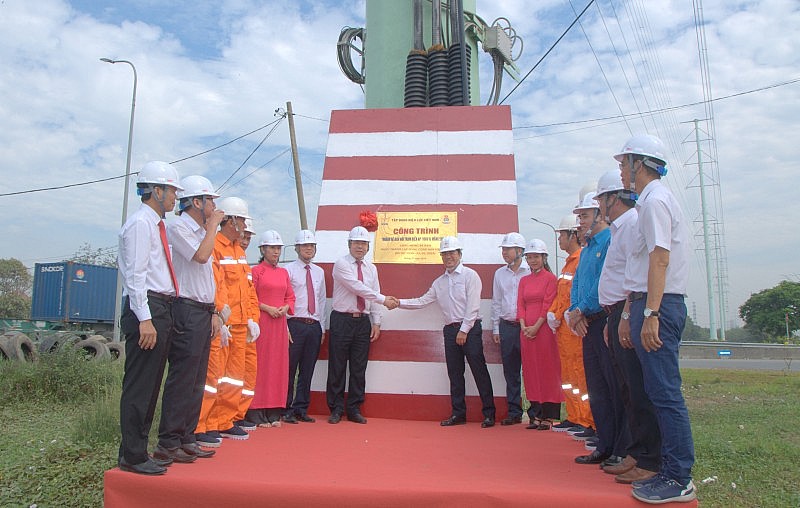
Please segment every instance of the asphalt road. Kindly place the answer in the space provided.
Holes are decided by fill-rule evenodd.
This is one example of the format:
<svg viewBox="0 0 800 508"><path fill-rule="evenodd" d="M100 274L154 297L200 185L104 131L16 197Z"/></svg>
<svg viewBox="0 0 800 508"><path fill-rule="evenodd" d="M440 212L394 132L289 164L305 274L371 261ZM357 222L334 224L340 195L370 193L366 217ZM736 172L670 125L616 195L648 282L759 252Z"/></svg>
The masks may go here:
<svg viewBox="0 0 800 508"><path fill-rule="evenodd" d="M754 359L750 360L744 359L728 359L680 359L680 366L684 368L721 369L752 370L758 370L779 371L788 370L794 372L800 372L800 360L794 360L789 361L785 360Z"/></svg>

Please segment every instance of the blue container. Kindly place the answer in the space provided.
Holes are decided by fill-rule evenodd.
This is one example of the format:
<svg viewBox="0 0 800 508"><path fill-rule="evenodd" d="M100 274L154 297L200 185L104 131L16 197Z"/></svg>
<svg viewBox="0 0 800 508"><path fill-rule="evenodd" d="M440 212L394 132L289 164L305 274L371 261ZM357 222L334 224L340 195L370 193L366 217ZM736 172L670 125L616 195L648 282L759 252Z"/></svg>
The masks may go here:
<svg viewBox="0 0 800 508"><path fill-rule="evenodd" d="M87 323L113 323L117 272L116 268L70 262L36 263L34 272L31 319L34 320Z"/></svg>

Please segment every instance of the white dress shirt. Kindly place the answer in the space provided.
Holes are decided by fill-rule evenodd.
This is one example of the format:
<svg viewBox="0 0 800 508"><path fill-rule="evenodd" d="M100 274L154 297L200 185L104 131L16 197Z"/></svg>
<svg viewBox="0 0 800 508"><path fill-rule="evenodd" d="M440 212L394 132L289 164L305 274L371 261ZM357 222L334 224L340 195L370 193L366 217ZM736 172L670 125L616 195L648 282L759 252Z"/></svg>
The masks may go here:
<svg viewBox="0 0 800 508"><path fill-rule="evenodd" d="M380 293L380 286L376 267L366 260L362 260L362 268L363 282L358 280L356 259L349 254L335 261L333 269L333 280L332 307L335 311L347 313L355 313L362 312L369 315L373 325L381 325L382 305L386 297ZM357 296L361 296L365 301L365 307L363 311L358 311Z"/></svg>
<svg viewBox="0 0 800 508"><path fill-rule="evenodd" d="M151 320L151 315L148 303L147 290L174 296L176 292L170 275L169 268L160 235L158 224L162 219L151 207L143 203L138 210L131 215L121 229L118 238L118 265L123 285L123 295L129 297L131 309L140 321Z"/></svg>
<svg viewBox="0 0 800 508"><path fill-rule="evenodd" d="M666 276L664 293L668 293L686 295L688 283L690 255L689 230L680 207L673 195L660 180L656 179L647 184L640 195L636 205L638 212L638 233L635 247L626 269L626 291L647 292L649 255L656 247L661 247L669 251L670 255Z"/></svg>
<svg viewBox="0 0 800 508"><path fill-rule="evenodd" d="M460 263L451 273L447 271L436 279L428 291L422 296L418 298L400 300L400 308L417 309L427 306L435 301L439 304L446 324L461 322L460 331L468 333L480 317L480 310L482 283L476 271Z"/></svg>
<svg viewBox="0 0 800 508"><path fill-rule="evenodd" d="M285 266L289 276L295 295L294 315L290 317L297 317L313 319L319 321L325 329L324 322L326 299L326 288L325 277L323 269L313 263L305 263L299 259ZM315 314L310 314L308 307L308 298L306 284L306 266L309 266L312 280L315 299Z"/></svg>
<svg viewBox="0 0 800 508"><path fill-rule="evenodd" d="M173 257L173 264L180 290L180 296L202 303L214 304L216 287L214 282L213 265L210 254L206 263L198 263L193 258L206 234L206 229L187 213L183 213L178 217L177 221L167 226L168 237Z"/></svg>
<svg viewBox="0 0 800 508"><path fill-rule="evenodd" d="M606 306L615 304L625 299L629 293L624 288L626 264L636 244L638 215L635 209L631 208L615 219L610 225L611 239L599 280L598 293L600 305Z"/></svg>
<svg viewBox="0 0 800 508"><path fill-rule="evenodd" d="M499 268L495 273L493 281L492 304L491 303L492 317L492 324L493 334L499 334L499 323L501 319L511 321L517 321L517 296L519 283L520 279L530 273L530 269L524 258L515 273L508 265Z"/></svg>

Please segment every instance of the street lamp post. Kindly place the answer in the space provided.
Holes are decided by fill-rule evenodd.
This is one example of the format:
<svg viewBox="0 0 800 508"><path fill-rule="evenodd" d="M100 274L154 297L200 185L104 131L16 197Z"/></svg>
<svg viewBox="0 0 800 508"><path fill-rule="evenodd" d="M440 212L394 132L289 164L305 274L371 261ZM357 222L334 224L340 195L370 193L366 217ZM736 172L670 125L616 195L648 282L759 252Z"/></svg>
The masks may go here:
<svg viewBox="0 0 800 508"><path fill-rule="evenodd" d="M137 72L133 63L127 60L115 60L107 58L100 58L102 62L113 64L120 63L129 64L133 72L133 91L132 95L130 119L125 177L124 193L121 224L124 225L127 219L127 211L129 192L130 168L131 164L133 131L137 84ZM122 296L122 279L118 270L115 304L115 311L113 327L113 338L114 342L120 342L120 332L119 325L121 316Z"/></svg>
<svg viewBox="0 0 800 508"><path fill-rule="evenodd" d="M555 248L556 250L554 254L555 266L555 273L557 277L560 272L558 265L558 242L559 234L555 227L548 223L540 220L534 217L531 217L532 220L543 225L547 226L554 232L555 240Z"/></svg>

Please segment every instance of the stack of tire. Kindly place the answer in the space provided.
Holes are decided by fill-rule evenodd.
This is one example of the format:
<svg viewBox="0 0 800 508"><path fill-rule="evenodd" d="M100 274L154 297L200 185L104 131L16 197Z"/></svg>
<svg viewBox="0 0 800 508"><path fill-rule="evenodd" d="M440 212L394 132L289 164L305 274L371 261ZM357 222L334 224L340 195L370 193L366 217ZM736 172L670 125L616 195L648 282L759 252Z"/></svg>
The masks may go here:
<svg viewBox="0 0 800 508"><path fill-rule="evenodd" d="M0 336L0 360L36 361L38 358L38 353L34 344L28 336L23 333L16 331L9 331Z"/></svg>
<svg viewBox="0 0 800 508"><path fill-rule="evenodd" d="M39 346L39 353L52 353L60 350L65 347L72 347L82 350L88 361L116 361L125 357L125 352L124 343L119 343L109 342L107 338L101 335L91 335L87 337L68 332L60 332L48 336L42 339Z"/></svg>

